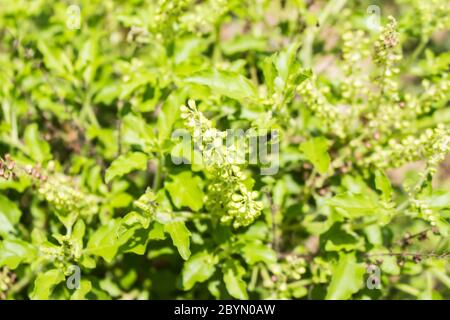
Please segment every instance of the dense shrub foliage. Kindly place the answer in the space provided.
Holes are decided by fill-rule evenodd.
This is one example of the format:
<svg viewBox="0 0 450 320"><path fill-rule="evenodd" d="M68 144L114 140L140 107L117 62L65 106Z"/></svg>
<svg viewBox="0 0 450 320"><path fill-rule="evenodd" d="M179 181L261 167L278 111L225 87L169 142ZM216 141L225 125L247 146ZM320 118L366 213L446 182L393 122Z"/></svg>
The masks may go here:
<svg viewBox="0 0 450 320"><path fill-rule="evenodd" d="M102 0L52 1L0 0L0 299L159 299L163 298L208 299L450 299L449 254L450 184L447 154L450 150L449 65L450 3L446 0L351 1L263 0L140 0L124 1ZM228 140L230 132L241 133Z"/></svg>

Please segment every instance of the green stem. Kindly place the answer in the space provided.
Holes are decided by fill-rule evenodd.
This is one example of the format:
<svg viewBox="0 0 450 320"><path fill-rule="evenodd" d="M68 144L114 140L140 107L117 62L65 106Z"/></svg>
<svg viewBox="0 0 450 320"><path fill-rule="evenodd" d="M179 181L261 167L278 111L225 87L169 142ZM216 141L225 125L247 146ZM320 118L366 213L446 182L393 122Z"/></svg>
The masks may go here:
<svg viewBox="0 0 450 320"><path fill-rule="evenodd" d="M155 192L159 190L161 184L162 176L162 171L164 166L165 160L165 159L164 155L161 155L157 164L157 166L154 179L153 182L153 189Z"/></svg>
<svg viewBox="0 0 450 320"><path fill-rule="evenodd" d="M412 54L408 64L410 64L417 59L422 52L425 48L429 40L429 38L427 37L423 37L421 40L421 41Z"/></svg>
<svg viewBox="0 0 450 320"><path fill-rule="evenodd" d="M91 104L91 95L88 91L85 95L85 97L82 108L80 116L81 119L85 114L88 120L89 119L91 123L92 124L97 127L99 127L100 126L97 119L94 111Z"/></svg>

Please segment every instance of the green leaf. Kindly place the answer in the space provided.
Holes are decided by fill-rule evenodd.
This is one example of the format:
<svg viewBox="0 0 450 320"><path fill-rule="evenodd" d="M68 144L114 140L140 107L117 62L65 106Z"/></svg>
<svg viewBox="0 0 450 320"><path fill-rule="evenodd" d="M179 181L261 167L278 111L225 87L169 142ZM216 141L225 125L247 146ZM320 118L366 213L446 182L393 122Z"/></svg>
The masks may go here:
<svg viewBox="0 0 450 320"><path fill-rule="evenodd" d="M337 195L328 201L328 204L336 208L341 209L341 212L353 217L358 217L362 216L375 214L380 209L378 203L372 199L374 198L361 194L353 194L349 192L345 192Z"/></svg>
<svg viewBox="0 0 450 320"><path fill-rule="evenodd" d="M265 262L266 264L275 263L277 259L276 254L271 248L266 245L258 243L246 243L242 249L242 255L248 264L252 265L258 262Z"/></svg>
<svg viewBox="0 0 450 320"><path fill-rule="evenodd" d="M223 279L227 290L230 295L234 298L242 300L248 300L247 287L246 282L242 278L245 273L245 269L235 260L228 260L225 264L223 268Z"/></svg>
<svg viewBox="0 0 450 320"><path fill-rule="evenodd" d="M184 207L188 207L195 211L197 211L202 208L203 202L204 194L202 190L202 179L198 176L193 176L191 171L185 171L175 175L171 176L172 181L165 184L165 188L169 193L174 204L179 209Z"/></svg>
<svg viewBox="0 0 450 320"><path fill-rule="evenodd" d="M182 274L182 281L184 290L191 290L196 283L204 282L214 274L215 270L216 258L211 254L206 251L202 251L192 256L189 260L184 263Z"/></svg>
<svg viewBox="0 0 450 320"><path fill-rule="evenodd" d="M345 250L347 251L359 249L364 249L364 239L356 234L348 230L344 230L342 223L335 223L328 231L321 235L320 239L322 246L326 251L338 251Z"/></svg>
<svg viewBox="0 0 450 320"><path fill-rule="evenodd" d="M381 229L379 225L377 224L372 224L364 228L364 232L367 238L370 243L376 246L381 246L383 243L383 237Z"/></svg>
<svg viewBox="0 0 450 320"><path fill-rule="evenodd" d="M176 91L169 96L165 101L158 116L157 122L157 126L159 141L161 145L166 139L169 139L173 131L173 126L175 122L179 117L180 110L180 106L184 103L185 98L185 94L180 93Z"/></svg>
<svg viewBox="0 0 450 320"><path fill-rule="evenodd" d="M252 82L243 76L237 73L227 71L211 70L206 70L195 74L192 76L185 79L185 82L202 85L209 87L212 91L214 93L220 94L238 100L246 98L257 98L257 91Z"/></svg>
<svg viewBox="0 0 450 320"><path fill-rule="evenodd" d="M9 221L6 215L5 215L0 212L0 234L14 233L14 228L13 224Z"/></svg>
<svg viewBox="0 0 450 320"><path fill-rule="evenodd" d="M87 245L87 251L88 253L102 257L106 262L111 262L117 252L120 245L119 238L119 230L121 223L117 220L110 220L108 224L103 225L91 235Z"/></svg>
<svg viewBox="0 0 450 320"><path fill-rule="evenodd" d="M71 236L73 252L75 257L81 257L83 248L83 237L85 233L86 228L85 224L82 220L78 220L75 225L72 232Z"/></svg>
<svg viewBox="0 0 450 320"><path fill-rule="evenodd" d="M21 212L17 205L6 197L0 194L0 234L5 234L10 232L14 232L14 227L19 221L22 213Z"/></svg>
<svg viewBox="0 0 450 320"><path fill-rule="evenodd" d="M48 300L53 289L56 285L64 281L65 279L63 272L57 269L53 269L43 273L39 273L34 283L34 288L30 295L30 299L35 300Z"/></svg>
<svg viewBox="0 0 450 320"><path fill-rule="evenodd" d="M33 262L36 256L36 249L30 244L24 241L17 239L5 239L0 242L0 266L6 266L11 269L15 269L22 263L29 263Z"/></svg>
<svg viewBox="0 0 450 320"><path fill-rule="evenodd" d="M56 74L63 76L69 76L73 71L73 67L71 62L68 56L64 52L57 48L52 48L48 47L44 41L39 41L37 46L39 50L42 54L44 58L44 62L46 67L51 70L55 71Z"/></svg>
<svg viewBox="0 0 450 320"><path fill-rule="evenodd" d="M375 174L375 183L377 190L381 191L385 200L389 200L391 198L392 192L392 187L389 178L386 176L384 172L380 171L376 171Z"/></svg>
<svg viewBox="0 0 450 320"><path fill-rule="evenodd" d="M223 51L226 55L232 55L238 53L249 51L266 51L268 48L267 39L262 38L258 38L252 35L248 35L244 34L236 37L234 39L221 43L221 47Z"/></svg>
<svg viewBox="0 0 450 320"><path fill-rule="evenodd" d="M306 157L314 166L319 173L323 174L327 172L329 167L330 161L330 157L328 153L328 142L325 138L321 137L317 137L304 142L300 146L300 150L304 153Z"/></svg>
<svg viewBox="0 0 450 320"><path fill-rule="evenodd" d="M350 298L351 296L362 288L364 284L364 280L365 268L363 263L357 263L354 253L346 254L340 253L338 262L334 269L331 281L327 291L326 300L345 300Z"/></svg>
<svg viewBox="0 0 450 320"><path fill-rule="evenodd" d="M131 228L127 231L126 236L127 240L120 248L121 252L131 252L139 255L143 255L146 251L147 246L149 239L150 241L149 234L150 230L141 228L142 227L136 226Z"/></svg>
<svg viewBox="0 0 450 320"><path fill-rule="evenodd" d="M392 256L383 256L382 260L383 260L381 267L382 272L393 275L399 275L400 273L400 268L396 257Z"/></svg>
<svg viewBox="0 0 450 320"><path fill-rule="evenodd" d="M138 146L146 153L150 153L154 150L156 139L151 126L146 123L144 119L140 116L129 113L123 118L122 125L122 142L126 144Z"/></svg>
<svg viewBox="0 0 450 320"><path fill-rule="evenodd" d="M128 229L134 226L137 226L146 229L148 228L151 221L151 218L135 211L132 211L127 214L123 217L121 222L124 227Z"/></svg>
<svg viewBox="0 0 450 320"><path fill-rule="evenodd" d="M147 157L144 153L140 152L130 152L120 156L112 162L110 167L106 171L105 180L108 184L112 179L116 177L120 177L132 171L137 170L145 170L147 166Z"/></svg>
<svg viewBox="0 0 450 320"><path fill-rule="evenodd" d="M180 255L184 260L188 260L191 254L190 249L190 237L191 233L190 232L185 225L185 223L181 221L172 222L165 224L164 228L165 232L169 233L174 245L176 246Z"/></svg>
<svg viewBox="0 0 450 320"><path fill-rule="evenodd" d="M80 288L75 290L75 292L71 295L70 300L82 300L86 299L86 295L92 290L92 285L90 281L88 280L82 279L80 282Z"/></svg>
<svg viewBox="0 0 450 320"><path fill-rule="evenodd" d="M166 237L164 233L164 225L160 223L156 222L153 225L149 234L149 239L152 240L164 240Z"/></svg>
<svg viewBox="0 0 450 320"><path fill-rule="evenodd" d="M436 227L437 227L440 234L445 238L447 238L450 233L450 224L443 218L441 218L436 220Z"/></svg>
<svg viewBox="0 0 450 320"><path fill-rule="evenodd" d="M49 144L40 136L38 126L36 123L34 123L27 126L24 133L24 141L28 155L35 161L40 163L45 161L51 159L50 148Z"/></svg>
<svg viewBox="0 0 450 320"><path fill-rule="evenodd" d="M277 54L276 59L274 59L274 63L276 67L278 73L281 78L284 82L287 82L288 77L293 70L292 70L295 65L294 61L295 62L297 51L300 45L301 44L297 42L293 42L286 50L281 52Z"/></svg>

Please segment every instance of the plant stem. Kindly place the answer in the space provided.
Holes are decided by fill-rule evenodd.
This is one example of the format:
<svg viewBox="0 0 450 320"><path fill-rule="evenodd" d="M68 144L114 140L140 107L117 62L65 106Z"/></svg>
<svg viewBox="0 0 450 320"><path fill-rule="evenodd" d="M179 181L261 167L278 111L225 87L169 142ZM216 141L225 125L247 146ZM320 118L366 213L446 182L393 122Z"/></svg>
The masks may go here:
<svg viewBox="0 0 450 320"><path fill-rule="evenodd" d="M160 187L161 183L162 175L162 171L165 163L165 159L164 155L161 155L157 164L157 166L154 179L153 182L153 189L154 191L158 191Z"/></svg>
<svg viewBox="0 0 450 320"><path fill-rule="evenodd" d="M410 64L417 59L422 52L425 48L429 40L429 38L427 37L423 37L421 40L421 41L412 54L409 60L408 64Z"/></svg>

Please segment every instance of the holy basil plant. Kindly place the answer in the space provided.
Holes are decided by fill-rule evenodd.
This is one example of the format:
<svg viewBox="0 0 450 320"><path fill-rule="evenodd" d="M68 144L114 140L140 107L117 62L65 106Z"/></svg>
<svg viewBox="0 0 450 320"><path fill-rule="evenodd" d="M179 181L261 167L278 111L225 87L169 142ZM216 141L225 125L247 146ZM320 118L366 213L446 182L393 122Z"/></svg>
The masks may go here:
<svg viewBox="0 0 450 320"><path fill-rule="evenodd" d="M352 1L191 0L79 1L0 1L0 293L0 299L449 299L450 157L449 1L398 0L386 2Z"/></svg>

